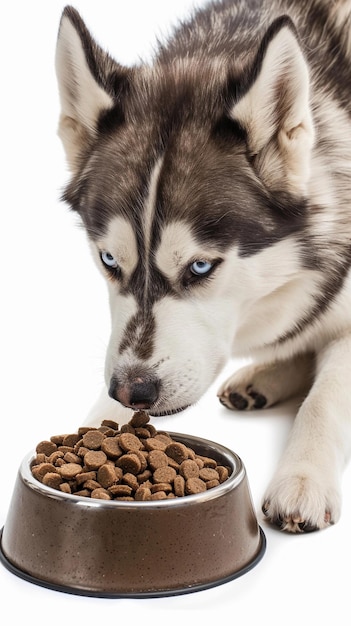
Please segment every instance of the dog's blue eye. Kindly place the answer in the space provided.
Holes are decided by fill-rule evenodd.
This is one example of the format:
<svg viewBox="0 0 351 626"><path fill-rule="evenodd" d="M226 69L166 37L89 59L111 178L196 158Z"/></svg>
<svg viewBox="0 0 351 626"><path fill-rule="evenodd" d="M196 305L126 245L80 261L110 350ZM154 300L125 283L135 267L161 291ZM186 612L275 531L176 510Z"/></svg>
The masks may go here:
<svg viewBox="0 0 351 626"><path fill-rule="evenodd" d="M103 262L107 267L115 269L118 268L118 264L116 260L111 253L107 252L102 252L101 254L101 258Z"/></svg>
<svg viewBox="0 0 351 626"><path fill-rule="evenodd" d="M209 273L213 266L213 264L207 261L202 260L198 260L194 262L190 265L190 270L194 275L199 276L204 276Z"/></svg>

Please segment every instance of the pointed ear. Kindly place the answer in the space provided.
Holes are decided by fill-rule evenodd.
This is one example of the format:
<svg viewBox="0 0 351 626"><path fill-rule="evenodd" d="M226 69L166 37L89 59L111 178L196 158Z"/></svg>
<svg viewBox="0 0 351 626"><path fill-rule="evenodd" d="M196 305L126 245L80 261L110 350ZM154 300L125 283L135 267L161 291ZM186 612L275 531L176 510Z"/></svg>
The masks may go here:
<svg viewBox="0 0 351 626"><path fill-rule="evenodd" d="M249 152L257 172L265 184L272 189L282 189L298 195L304 195L310 175L310 164L314 135L309 96L309 75L307 65L298 41L294 25L286 15L274 21L268 30L262 42L254 64L248 89L231 110L231 115L246 131Z"/></svg>
<svg viewBox="0 0 351 626"><path fill-rule="evenodd" d="M63 10L58 37L56 53L56 68L61 104L61 113L59 127L59 135L63 143L70 168L74 172L84 151L89 147L96 136L101 115L116 107L116 93L115 86L119 78L127 72L96 44L76 10L68 6Z"/></svg>

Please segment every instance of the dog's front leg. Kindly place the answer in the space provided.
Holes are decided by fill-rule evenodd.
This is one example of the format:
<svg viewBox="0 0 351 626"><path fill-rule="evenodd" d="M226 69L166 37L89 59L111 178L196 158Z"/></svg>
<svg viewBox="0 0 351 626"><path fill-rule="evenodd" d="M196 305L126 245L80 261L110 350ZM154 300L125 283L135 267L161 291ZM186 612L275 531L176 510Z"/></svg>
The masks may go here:
<svg viewBox="0 0 351 626"><path fill-rule="evenodd" d="M264 497L263 510L268 519L282 529L292 532L299 532L321 529L337 521L340 515L341 501L341 475L350 453L351 443L351 410L350 387L351 361L351 336L347 335L328 344L317 356L317 364L315 382L297 414L288 444L277 471L270 484Z"/></svg>
<svg viewBox="0 0 351 626"><path fill-rule="evenodd" d="M124 407L118 402L110 397L106 387L104 387L95 403L92 407L84 423L87 426L100 427L102 420L112 420L116 422L120 425L128 422L131 418L133 414L132 410Z"/></svg>

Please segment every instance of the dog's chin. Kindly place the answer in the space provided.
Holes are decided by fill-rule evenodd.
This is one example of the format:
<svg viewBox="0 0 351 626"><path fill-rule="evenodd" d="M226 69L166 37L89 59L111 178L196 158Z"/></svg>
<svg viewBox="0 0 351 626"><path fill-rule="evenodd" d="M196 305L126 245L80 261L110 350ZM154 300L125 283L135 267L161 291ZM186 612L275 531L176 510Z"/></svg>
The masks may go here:
<svg viewBox="0 0 351 626"><path fill-rule="evenodd" d="M173 415L181 412L187 409L191 405L184 405L186 406L170 409L169 409L162 411L157 411L150 408L147 412L150 416L155 417L160 417Z"/></svg>

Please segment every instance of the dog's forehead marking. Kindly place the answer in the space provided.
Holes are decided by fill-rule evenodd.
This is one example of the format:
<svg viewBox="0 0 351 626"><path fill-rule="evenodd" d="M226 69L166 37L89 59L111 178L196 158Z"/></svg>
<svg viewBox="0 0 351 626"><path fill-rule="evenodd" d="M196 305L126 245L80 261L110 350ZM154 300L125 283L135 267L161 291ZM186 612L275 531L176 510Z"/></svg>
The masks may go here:
<svg viewBox="0 0 351 626"><path fill-rule="evenodd" d="M133 230L132 225L129 221L121 216L115 216L110 221L107 234L99 240L99 247L104 251L108 252L113 255L117 262L128 275L132 274L136 267L138 262L138 253L136 236Z"/></svg>
<svg viewBox="0 0 351 626"><path fill-rule="evenodd" d="M149 256L154 219L156 206L158 184L163 162L163 158L161 156L156 163L151 173L148 190L148 194L144 203L143 220L143 232L146 258Z"/></svg>
<svg viewBox="0 0 351 626"><path fill-rule="evenodd" d="M128 273L127 280L130 286L134 284L133 290L137 289L139 293L133 293L139 306L126 323L119 345L119 354L129 351L141 360L147 360L152 354L154 346L155 322L149 300L152 287L150 276L150 268L151 242L154 225L157 196L158 182L163 160L159 159L154 166L151 172L146 196L143 205L140 222L137 226L125 218L119 217L114 218L110 225L107 239L110 251L121 265L123 271ZM134 231L138 228L138 234Z"/></svg>

